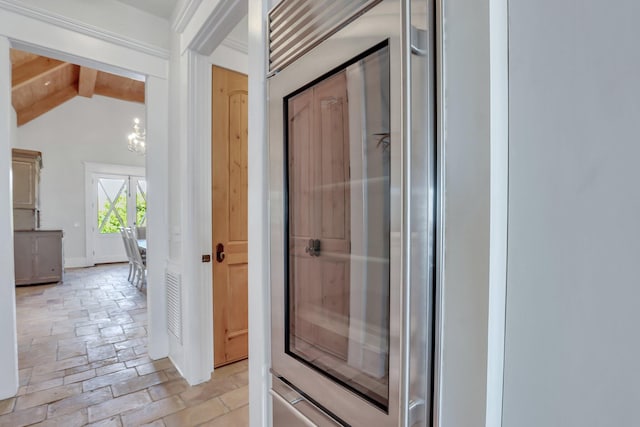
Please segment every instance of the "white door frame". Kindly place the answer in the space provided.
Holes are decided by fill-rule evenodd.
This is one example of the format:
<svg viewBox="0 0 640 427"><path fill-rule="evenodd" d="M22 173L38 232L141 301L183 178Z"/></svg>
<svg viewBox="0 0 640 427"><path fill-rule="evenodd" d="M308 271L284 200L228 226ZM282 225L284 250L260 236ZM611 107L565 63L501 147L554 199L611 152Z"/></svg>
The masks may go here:
<svg viewBox="0 0 640 427"><path fill-rule="evenodd" d="M3 350L0 354L0 399L9 398L17 392L19 383L18 368L15 292L14 264L12 196L11 191L12 186L10 170L12 166L11 155L11 146L13 134L11 120L16 116L11 114L11 78L10 73L0 72L0 244L4 253L0 260L0 334ZM7 39L0 36L0 69L10 70L9 43Z"/></svg>
<svg viewBox="0 0 640 427"><path fill-rule="evenodd" d="M180 240L181 250L180 269L182 273L183 295L183 314L184 330L182 343L172 342L172 359L174 354L181 373L191 385L208 380L213 370L213 318L212 295L212 264L201 262L201 254L212 254L211 163L211 62L207 59L225 37L246 14L247 0L235 0L227 2L204 2L198 5L194 2L188 2L179 14L173 30L181 34L179 50L181 71L181 87L187 87L180 99L181 117L179 135L187 141L180 146L181 170L186 171L181 180Z"/></svg>
<svg viewBox="0 0 640 427"><path fill-rule="evenodd" d="M230 2L210 2L191 8L196 2L188 2L179 14L173 29L181 34L180 51L187 75L187 93L182 106L187 112L185 122L181 124L180 135L186 135L183 168L188 172L184 178L182 220L181 226L183 287L192 284L193 290L184 292L190 301L184 311L189 336L184 337L183 353L190 355L183 373L189 382L208 379L213 367L213 324L211 290L212 283L211 264L200 263L199 254L212 254L211 227L211 166L210 162L211 64L205 60L232 29L228 22L236 22L248 12L249 104L250 127L248 145L249 158L248 207L252 219L248 228L249 246L249 329L250 422L252 427L271 425L271 413L269 393L270 379L270 353L269 266L267 190L268 174L265 119L266 105L266 13L276 0L251 1L235 0Z"/></svg>
<svg viewBox="0 0 640 427"><path fill-rule="evenodd" d="M148 354L154 360L168 355L168 336L166 328L166 296L163 290L164 272L169 249L168 204L168 148L169 118L168 51L96 28L79 21L47 13L38 8L20 3L1 1L0 6L0 39L9 41L0 44L1 63L5 72L9 70L9 46L109 72L145 79L147 138L150 142L147 152L147 181L159 190L147 195L149 210L155 213L148 218L148 240L154 249L148 256L148 281L150 285L147 291L149 333ZM5 363L0 364L0 374L3 384L0 388L0 399L10 397L18 391L15 298L3 298L0 304L0 312L13 313L10 319L0 324L3 348L15 350L7 353ZM12 134L10 95L0 109L0 138L8 142ZM1 296L14 292L13 268L6 268L0 275ZM0 152L0 173L9 174L11 154L10 148L6 143ZM0 78L0 93L11 95L11 78ZM2 203L0 218L11 217L12 206ZM8 245L5 259L13 260L13 245ZM10 228L12 223L7 221L1 235L12 234ZM4 178L0 184L6 186Z"/></svg>
<svg viewBox="0 0 640 427"><path fill-rule="evenodd" d="M88 265L95 265L96 260L94 252L95 234L93 229L97 215L97 207L94 203L97 197L97 190L93 182L94 175L99 174L124 175L145 177L145 168L133 166L97 163L93 162L84 162L85 172L85 237L86 235L85 255Z"/></svg>

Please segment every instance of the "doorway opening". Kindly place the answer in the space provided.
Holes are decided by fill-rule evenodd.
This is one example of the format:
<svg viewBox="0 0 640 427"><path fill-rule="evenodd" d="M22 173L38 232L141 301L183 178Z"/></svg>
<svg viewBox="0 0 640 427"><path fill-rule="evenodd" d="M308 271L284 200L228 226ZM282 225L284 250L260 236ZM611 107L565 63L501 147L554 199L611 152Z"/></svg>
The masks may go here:
<svg viewBox="0 0 640 427"><path fill-rule="evenodd" d="M48 123L56 129L67 134L63 137L55 138L52 132L40 132L41 138L32 138L43 144L54 142L61 144L49 153L42 149L44 168L44 173L48 175L54 171L52 159L55 155L63 166L57 169L57 178L72 181L79 185L78 191L74 191L72 199L66 202L49 190L49 196L41 194L42 200L57 204L60 212L65 212L68 223L56 225L50 208L41 210L41 228L64 228L64 242L69 244L78 251L78 255L67 254L65 267L87 267L85 231L85 186L83 162L78 159L78 155L90 153L94 148L89 143L102 136L108 135L109 126L118 133L117 137L109 137L110 144L104 151L111 150L99 159L106 162L117 163L111 155L122 148L130 156L136 156L127 151L127 135L130 131L132 117L149 117L150 133L154 137L153 158L156 164L152 168L153 182L157 188L166 187L164 176L159 171L166 172L166 167L161 166L161 161L166 159L168 140L164 133L159 131L159 123L166 123L167 113L167 104L162 96L168 87L164 67L157 66L161 61L132 61L126 53L133 52L143 57L153 57L153 55L137 51L133 48L107 45L101 53L96 55L82 55L86 50L77 44L67 43L73 51L61 51L37 45L37 41L11 39L3 44L3 49L15 48L32 50L33 54L23 64L23 72L29 67L32 60L43 66L35 69L49 69L48 65L53 64L54 71L65 71L55 78L43 79L21 75L25 78L21 85L13 71L9 79L4 79L5 93L11 95L12 87L17 89L26 88L28 83L40 83L38 93L44 92L52 96L52 101L37 102L30 108L13 113L12 108L8 106L2 112L12 120L6 119L3 131L10 136L10 146L19 147L20 134L28 132L34 133L35 123L29 123L18 131L16 124L28 119L34 119L39 113L38 121ZM76 79L84 73L76 67L84 67L75 63L99 68L96 78L95 94L99 95L98 91L100 70L109 70L116 77L129 76L142 85L142 94L148 93L156 96L152 108L147 109L144 103L130 102L120 103L125 106L122 110L129 111L131 105L137 105L138 110L127 119L126 130L117 128L110 120L108 116L100 117L105 126L100 128L88 119L88 110L81 108L83 103L118 102L108 95L96 96L92 100L86 99L92 96L77 96L83 84L75 80L71 83L72 87L60 93L57 89L58 81L68 77ZM168 247L164 242L168 232L165 226L166 214L161 210L150 220L159 243L151 272L156 282L162 276L163 264L155 260L165 260ZM163 341L162 328L154 325L161 325L164 314L161 310L155 310L154 317L161 321L149 322L153 329L161 332L155 334L155 339L149 342L149 354L155 358L167 355L166 345ZM41 108L54 105L62 107L53 110L68 110L70 105L77 104L81 106L72 110L76 112L73 124L68 125L57 120L58 112L52 111L48 113ZM167 197L161 190L151 195L154 206L162 207ZM75 150L62 150L68 147L71 137L83 138L85 145L78 144ZM148 297L149 305L158 307L158 300L162 301L162 295L157 294ZM13 382L2 388L3 395L12 392ZM9 378L13 363L8 363L9 368L3 371L3 378ZM61 34L58 40L73 39L74 34ZM4 306L15 311L15 301L7 299L9 303ZM45 27L49 25L33 19L34 27ZM15 335L5 335L9 340L4 340L2 344L8 346ZM54 185L54 191L61 191L61 195L70 195L67 191ZM57 59L50 58L40 59L34 56L50 55ZM8 204L5 206L9 217L12 206ZM13 263L18 254L14 249L15 256L10 258L9 262ZM8 232L12 233L10 222L6 221ZM117 92L112 88L103 88L113 94ZM139 157L142 167L145 163L144 157ZM151 84L145 90L148 80L149 75ZM82 126L91 125L88 131ZM4 61L15 59L7 56ZM11 157L10 153L5 152L4 156ZM78 238L72 238L75 231ZM69 60L75 64L65 64ZM145 175L144 168L140 174Z"/></svg>
<svg viewBox="0 0 640 427"><path fill-rule="evenodd" d="M135 228L146 227L146 191L147 187L146 178L142 176L119 174L108 174L92 173L91 182L86 185L92 189L86 200L87 208L91 213L91 222L87 219L87 233L91 233L92 247L88 249L95 264L127 261L127 257L123 246L120 234L120 228L130 227Z"/></svg>
<svg viewBox="0 0 640 427"><path fill-rule="evenodd" d="M85 182L85 246L87 265L117 262L125 262L127 258L120 233L120 227L146 226L147 220L147 180L145 176L145 169L141 167L85 162L84 166Z"/></svg>

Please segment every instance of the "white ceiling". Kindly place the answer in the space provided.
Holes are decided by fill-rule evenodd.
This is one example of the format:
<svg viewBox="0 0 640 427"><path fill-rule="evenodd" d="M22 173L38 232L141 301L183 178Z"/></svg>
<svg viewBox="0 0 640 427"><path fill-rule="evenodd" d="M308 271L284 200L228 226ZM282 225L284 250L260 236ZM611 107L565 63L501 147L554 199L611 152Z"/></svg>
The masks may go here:
<svg viewBox="0 0 640 427"><path fill-rule="evenodd" d="M169 20L173 11L178 0L116 0L156 16Z"/></svg>

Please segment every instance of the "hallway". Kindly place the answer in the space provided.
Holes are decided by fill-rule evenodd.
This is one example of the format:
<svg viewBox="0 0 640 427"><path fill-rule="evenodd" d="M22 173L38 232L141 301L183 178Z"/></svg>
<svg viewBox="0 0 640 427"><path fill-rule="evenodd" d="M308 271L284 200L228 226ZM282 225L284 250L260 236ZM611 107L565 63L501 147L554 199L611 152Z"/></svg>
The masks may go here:
<svg viewBox="0 0 640 427"><path fill-rule="evenodd" d="M127 282L128 267L124 263L67 271L62 284L18 287L16 293L20 388L16 397L0 401L0 427L39 426L62 426L66 427L90 425L101 426L210 426L243 427L248 425L248 378L246 361L219 368L208 382L190 388L168 359L153 361L147 357L147 328L146 297Z"/></svg>

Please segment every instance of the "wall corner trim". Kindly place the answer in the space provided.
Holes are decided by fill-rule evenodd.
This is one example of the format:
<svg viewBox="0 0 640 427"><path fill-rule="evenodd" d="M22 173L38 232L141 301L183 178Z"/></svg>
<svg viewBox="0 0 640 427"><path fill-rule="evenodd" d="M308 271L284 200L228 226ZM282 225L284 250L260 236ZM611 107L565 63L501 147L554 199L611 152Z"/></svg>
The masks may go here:
<svg viewBox="0 0 640 427"><path fill-rule="evenodd" d="M185 45L181 48L189 48L205 56L209 55L221 44L224 39L240 20L247 14L248 6L246 0L231 0L223 2L218 2L199 28L194 28L196 32L190 40L185 40Z"/></svg>
<svg viewBox="0 0 640 427"><path fill-rule="evenodd" d="M182 33L196 12L198 8L201 4L203 0L188 0L180 9L176 8L173 13L171 19L171 29L177 33Z"/></svg>
<svg viewBox="0 0 640 427"><path fill-rule="evenodd" d="M239 40L231 37L227 37L221 44L229 48L240 52L246 54L248 54L248 43Z"/></svg>

